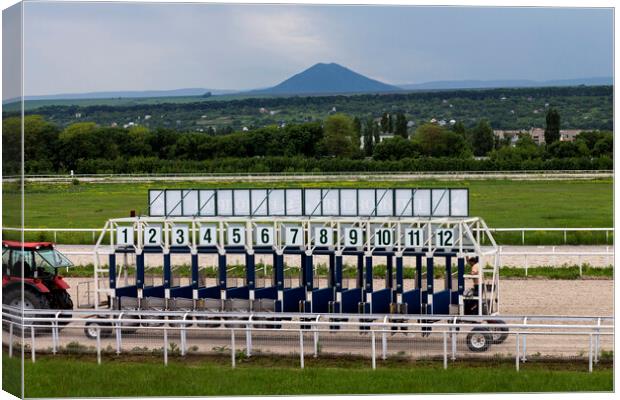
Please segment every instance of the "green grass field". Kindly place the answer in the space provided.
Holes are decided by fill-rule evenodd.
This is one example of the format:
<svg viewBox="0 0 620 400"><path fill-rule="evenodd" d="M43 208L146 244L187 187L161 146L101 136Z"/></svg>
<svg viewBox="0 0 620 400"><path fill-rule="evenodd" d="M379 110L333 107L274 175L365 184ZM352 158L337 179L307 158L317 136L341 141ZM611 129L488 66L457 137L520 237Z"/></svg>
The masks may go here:
<svg viewBox="0 0 620 400"><path fill-rule="evenodd" d="M34 364L27 360L25 366L25 397L200 396L255 395L446 393L483 392L612 391L613 387L613 369L608 365L597 366L593 373L587 373L587 363L529 363L522 365L521 372L516 372L512 362L488 361L477 363L451 362L447 370L443 370L440 362L414 362L395 359L377 362L377 370L372 370L368 359L318 359L306 358L306 368L301 371L297 357L256 357L240 360L236 369L231 369L229 357L196 357L182 359L173 357L166 368L159 357L144 357L129 361L125 358L104 358L102 365L97 365L92 355L76 358L57 356L40 356ZM14 379L13 371L19 370L20 360L4 356L3 363L4 377ZM19 386L5 380L5 389L18 390Z"/></svg>
<svg viewBox="0 0 620 400"><path fill-rule="evenodd" d="M221 183L192 182L105 184L26 184L25 223L27 227L102 227L107 219L128 216L131 209L144 214L147 210L147 189L160 188L266 187L464 187L470 190L470 215L483 217L490 227L609 227L613 225L613 181L608 179L585 181L524 181L494 180L447 182L440 181L384 182L366 181L319 182L271 182L249 183L239 182ZM19 195L9 184L5 184L3 218L8 227L16 222L15 216L7 212L11 204L16 204Z"/></svg>

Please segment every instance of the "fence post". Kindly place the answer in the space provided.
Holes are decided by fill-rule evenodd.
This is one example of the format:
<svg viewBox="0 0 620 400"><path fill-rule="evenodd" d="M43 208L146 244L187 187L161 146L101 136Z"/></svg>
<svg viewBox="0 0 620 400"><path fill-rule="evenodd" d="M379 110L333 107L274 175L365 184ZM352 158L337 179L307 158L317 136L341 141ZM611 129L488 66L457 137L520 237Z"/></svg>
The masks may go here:
<svg viewBox="0 0 620 400"><path fill-rule="evenodd" d="M525 257L525 275L527 278L528 274L528 256L526 252Z"/></svg>
<svg viewBox="0 0 620 400"><path fill-rule="evenodd" d="M516 371L519 372L519 367L520 367L519 363L520 357L520 351L519 344L520 346L519 339L519 333L516 333Z"/></svg>
<svg viewBox="0 0 620 400"><path fill-rule="evenodd" d="M371 331L371 339L372 343L371 345L372 363L372 369L375 370L376 368L376 356L375 337L375 330Z"/></svg>
<svg viewBox="0 0 620 400"><path fill-rule="evenodd" d="M457 338L457 334L456 329L454 326L451 328L452 338L452 361L455 361L456 359L456 354ZM456 318L455 316L453 323L454 324L456 325Z"/></svg>
<svg viewBox="0 0 620 400"><path fill-rule="evenodd" d="M96 339L97 353L97 362L100 366L101 362L101 349L100 332L100 328L101 327L97 326L97 335Z"/></svg>
<svg viewBox="0 0 620 400"><path fill-rule="evenodd" d="M53 231L54 239L54 243L57 243L57 231L55 230Z"/></svg>
<svg viewBox="0 0 620 400"><path fill-rule="evenodd" d="M387 324L381 329L383 330L382 335L382 359L385 360L387 359L387 336L386 332L387 328ZM384 318L384 323L388 324L387 323L387 314Z"/></svg>
<svg viewBox="0 0 620 400"><path fill-rule="evenodd" d="M11 321L9 327L9 357L12 358L13 356L13 325L14 327L13 321Z"/></svg>
<svg viewBox="0 0 620 400"><path fill-rule="evenodd" d="M231 329L231 360L232 368L235 368L236 366L236 356L235 351L236 353L235 344L235 338L234 329Z"/></svg>
<svg viewBox="0 0 620 400"><path fill-rule="evenodd" d="M318 345L319 347L319 338L318 325L315 324L313 328L314 334L313 333L314 345L314 357L317 358L318 356L319 350ZM317 324L318 323L320 319L320 315L318 315L316 319Z"/></svg>
<svg viewBox="0 0 620 400"><path fill-rule="evenodd" d="M522 232L522 245L525 245L525 230L520 231Z"/></svg>
<svg viewBox="0 0 620 400"><path fill-rule="evenodd" d="M120 313L118 318L118 322L116 322L116 354L120 356L121 350L121 323L120 321L122 317L123 313Z"/></svg>
<svg viewBox="0 0 620 400"><path fill-rule="evenodd" d="M301 369L304 369L304 346L303 331L301 328L299 331L299 335L300 355L300 365Z"/></svg>
<svg viewBox="0 0 620 400"><path fill-rule="evenodd" d="M186 352L187 345L186 342L186 324L185 322L187 318L187 313L185 313L183 317L183 322L181 328L180 336L181 342L181 356L185 356Z"/></svg>
<svg viewBox="0 0 620 400"><path fill-rule="evenodd" d="M163 330L164 346L163 352L164 360L164 365L167 366L168 362L168 338L167 329L165 326Z"/></svg>
<svg viewBox="0 0 620 400"><path fill-rule="evenodd" d="M592 373L593 369L593 357L592 352L593 354L592 344L593 346L592 338L592 334L589 334L589 372Z"/></svg>
<svg viewBox="0 0 620 400"><path fill-rule="evenodd" d="M246 342L246 357L250 357L252 354L252 337L251 330L252 326L250 324L246 324L245 326ZM252 322L253 315L248 316L248 322Z"/></svg>
<svg viewBox="0 0 620 400"><path fill-rule="evenodd" d="M600 328L596 328L596 332L597 332L595 340L595 344L594 361L596 363L598 363L599 359L600 343ZM597 326L601 327L600 326L601 322L601 318L597 318Z"/></svg>
<svg viewBox="0 0 620 400"><path fill-rule="evenodd" d="M34 326L31 326L31 357L33 364L36 360L36 359L35 352L36 354L35 347L36 343L35 342L35 333Z"/></svg>
<svg viewBox="0 0 620 400"><path fill-rule="evenodd" d="M564 233L564 244L567 244L567 231L565 228Z"/></svg>
<svg viewBox="0 0 620 400"><path fill-rule="evenodd" d="M444 328L443 335L443 365L444 369L447 369L448 365L447 358L447 332Z"/></svg>
<svg viewBox="0 0 620 400"><path fill-rule="evenodd" d="M524 362L527 360L526 357L527 334L524 333L523 335L522 352L522 356L521 361Z"/></svg>

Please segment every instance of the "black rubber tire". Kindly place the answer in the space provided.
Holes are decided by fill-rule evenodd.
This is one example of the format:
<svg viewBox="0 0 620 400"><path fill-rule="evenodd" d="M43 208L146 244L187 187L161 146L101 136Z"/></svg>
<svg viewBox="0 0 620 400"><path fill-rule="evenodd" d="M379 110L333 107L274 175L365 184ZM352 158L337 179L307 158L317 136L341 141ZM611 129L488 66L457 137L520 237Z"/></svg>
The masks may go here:
<svg viewBox="0 0 620 400"><path fill-rule="evenodd" d="M100 327L99 335L101 339L108 338L112 336L113 332L112 328L107 324L102 323L94 319L91 321L87 322L85 327L84 332L87 338L94 340L97 338L96 334L93 330L93 328Z"/></svg>
<svg viewBox="0 0 620 400"><path fill-rule="evenodd" d="M500 326L496 328L491 328L492 338L492 344L500 344L504 342L508 337L509 328L504 327ZM486 323L501 325L505 325L505 322L502 320L490 320Z"/></svg>
<svg viewBox="0 0 620 400"><path fill-rule="evenodd" d="M45 296L28 288L25 287L23 301L34 309L50 309L49 299ZM7 291L9 292L3 294L3 303L9 305L16 302L21 302L21 288L17 288ZM35 329L35 336L46 334L51 332L51 328L43 327L40 326ZM22 325L14 325L13 332L17 335L21 335L22 329ZM9 327L8 324L3 323L3 329L9 331ZM31 333L30 328L27 328L25 333L23 334L28 335ZM38 325L49 325L49 323L38 323ZM41 315L42 318L50 315Z"/></svg>
<svg viewBox="0 0 620 400"><path fill-rule="evenodd" d="M470 351L478 353L487 351L492 343L493 337L491 333L489 333L489 329L482 327L476 327L467 335L466 340L468 348Z"/></svg>

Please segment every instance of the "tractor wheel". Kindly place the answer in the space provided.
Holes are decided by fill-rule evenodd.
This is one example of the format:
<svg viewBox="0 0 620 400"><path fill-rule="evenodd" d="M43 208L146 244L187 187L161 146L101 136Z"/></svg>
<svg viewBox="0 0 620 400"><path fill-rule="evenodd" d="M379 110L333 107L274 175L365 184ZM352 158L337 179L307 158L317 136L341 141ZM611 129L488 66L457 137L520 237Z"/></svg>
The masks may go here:
<svg viewBox="0 0 620 400"><path fill-rule="evenodd" d="M95 319L86 323L84 330L84 332L87 338L95 340L97 337L97 333L99 330L99 335L100 339L108 338L111 337L113 332L111 327L107 324L99 322Z"/></svg>
<svg viewBox="0 0 620 400"><path fill-rule="evenodd" d="M467 335L466 339L467 345L470 351L475 352L483 352L487 350L490 346L493 340L493 336L489 332L488 328L476 327Z"/></svg>
<svg viewBox="0 0 620 400"><path fill-rule="evenodd" d="M504 327L500 326L496 328L491 328L492 336L492 344L500 344L504 342L508 337L509 328ZM490 320L486 323L501 325L505 325L505 322L501 320Z"/></svg>
<svg viewBox="0 0 620 400"><path fill-rule="evenodd" d="M3 295L3 303L10 306L21 309L22 307L25 309L49 309L50 305L48 299L44 296L29 289L25 289L23 295L23 302L22 299L20 288L16 288Z"/></svg>
<svg viewBox="0 0 620 400"><path fill-rule="evenodd" d="M68 292L61 290L54 290L51 295L52 297L52 302L53 308L64 310L73 310L73 302ZM65 318L71 318L71 313L62 313L61 316ZM70 322L64 321L59 323L60 327L66 326Z"/></svg>
<svg viewBox="0 0 620 400"><path fill-rule="evenodd" d="M12 307L28 310L37 309L49 309L50 307L48 299L44 296L31 290L27 289L24 290L22 300L22 294L20 288L14 288L3 295L3 303ZM36 335L42 334L50 332L50 328L38 327L34 329ZM23 326L15 323L13 330L15 334L21 335L21 333ZM50 325L46 322L39 322L38 325ZM3 324L3 327L7 330L9 330L8 323L7 325ZM41 315L41 317L49 317L49 315ZM30 330L29 328L25 333L28 334Z"/></svg>

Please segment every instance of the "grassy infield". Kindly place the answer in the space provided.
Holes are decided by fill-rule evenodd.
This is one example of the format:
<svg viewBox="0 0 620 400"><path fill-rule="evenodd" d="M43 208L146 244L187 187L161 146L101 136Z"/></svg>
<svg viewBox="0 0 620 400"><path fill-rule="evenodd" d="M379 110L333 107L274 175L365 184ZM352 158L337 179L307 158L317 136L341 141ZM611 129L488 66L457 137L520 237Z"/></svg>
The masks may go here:
<svg viewBox="0 0 620 400"><path fill-rule="evenodd" d="M102 365L97 365L92 355L73 358L38 357L34 365L27 359L25 366L26 397L151 396L169 395L176 396L344 394L503 392L559 391L613 391L613 371L609 363L598 366L592 374L587 373L587 364L548 364L538 363L523 365L520 372L516 372L512 362L489 361L481 363L465 362L450 363L447 370L443 370L441 363L428 361L416 362L394 359L378 362L377 370L370 370L368 360L335 358L306 359L306 368L301 370L296 357L256 357L239 361L236 369L231 369L229 357L202 357L179 359L172 358L168 366L163 366L161 359L139 358L133 360L104 358ZM19 359L3 357L4 389L14 393L19 391Z"/></svg>
<svg viewBox="0 0 620 400"><path fill-rule="evenodd" d="M308 360L306 370L299 370L295 360L259 358L244 362L235 370L231 370L225 359L173 360L166 369L159 360L123 362L108 360L101 367L89 359L67 360L41 356L36 364L26 363L26 396L98 396L296 394L466 392L576 391L608 391L613 389L613 373L611 368L600 369L589 375L580 367L533 364L516 373L512 364L452 365L446 372L437 364L390 361L380 364L377 371L369 370L364 362ZM543 182L497 180L488 181L440 182L435 181L395 182L375 182L269 183L251 184L252 187L298 186L335 187L353 186L358 187L469 187L471 200L470 213L484 218L491 227L612 227L612 180ZM186 182L167 184L123 184L27 185L25 226L36 227L102 227L106 219L127 215L131 208L143 213L146 208L146 193L149 188L249 186L243 183L215 184ZM4 388L14 393L19 391L19 360L3 357ZM16 225L16 215L9 210L11 205L17 205L18 196L9 185L5 185L3 217L5 226ZM536 233L526 239L531 244L560 242L562 238ZM585 244L605 242L600 237L571 235L568 242ZM576 274L577 267L560 272L548 270L541 276L561 278ZM520 238L502 237L504 243L518 242ZM612 274L610 269L591 272L605 276ZM504 275L519 275L522 271L507 269ZM66 237L67 241L89 238Z"/></svg>

